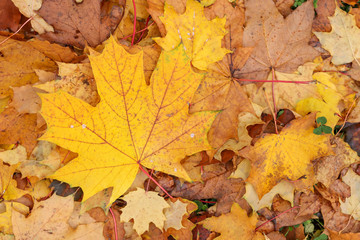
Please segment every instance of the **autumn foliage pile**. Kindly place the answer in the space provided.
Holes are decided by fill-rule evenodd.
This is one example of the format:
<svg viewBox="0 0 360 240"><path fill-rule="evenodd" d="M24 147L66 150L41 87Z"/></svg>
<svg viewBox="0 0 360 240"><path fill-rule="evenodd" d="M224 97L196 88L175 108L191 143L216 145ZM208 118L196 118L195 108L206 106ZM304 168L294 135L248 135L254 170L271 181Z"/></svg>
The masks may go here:
<svg viewBox="0 0 360 240"><path fill-rule="evenodd" d="M0 239L219 239L360 239L360 86L360 12L356 1L321 0L317 1L237 0L126 0L79 0L3 0L0 4L0 72Z"/></svg>

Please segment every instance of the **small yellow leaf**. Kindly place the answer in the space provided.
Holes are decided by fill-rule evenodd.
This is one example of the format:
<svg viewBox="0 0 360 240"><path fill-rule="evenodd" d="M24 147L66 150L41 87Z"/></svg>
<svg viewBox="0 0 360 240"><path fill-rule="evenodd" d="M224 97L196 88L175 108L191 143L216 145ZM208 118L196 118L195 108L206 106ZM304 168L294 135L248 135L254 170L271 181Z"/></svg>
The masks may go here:
<svg viewBox="0 0 360 240"><path fill-rule="evenodd" d="M208 65L223 59L224 56L231 51L221 47L221 40L226 33L225 26L226 18L216 18L210 21L207 20L204 14L204 9L199 2L192 0L188 0L186 6L186 10L184 14L178 15L174 8L169 4L165 4L164 16L159 18L164 24L168 34L163 38L153 38L164 50L169 51L176 48L181 42L186 53L191 58L193 66L201 70L206 70Z"/></svg>
<svg viewBox="0 0 360 240"><path fill-rule="evenodd" d="M341 114L338 108L338 104L343 97L337 90L336 86L333 82L333 76L327 73L320 72L313 74L313 79L318 81L316 85L317 87L317 91L322 99L311 97L302 100L297 103L296 108L296 112L302 115L306 115L310 112L318 112L316 118L324 116L327 120L326 125L334 129L335 126L339 119L337 114Z"/></svg>
<svg viewBox="0 0 360 240"><path fill-rule="evenodd" d="M259 232L255 232L255 227L257 222L257 218L254 214L250 217L248 217L246 211L240 207L237 203L233 203L231 210L231 213L223 214L219 217L213 217L206 219L200 223L206 228L212 231L217 232L221 234L219 237L213 238L218 240L241 239L257 240L264 239L264 238Z"/></svg>
<svg viewBox="0 0 360 240"><path fill-rule="evenodd" d="M147 191L146 193L144 189L138 188L137 190L129 193L122 198L128 203L122 210L121 221L128 221L132 219L134 220L134 228L139 235L143 234L143 233L149 229L149 225L152 221L158 228L163 229L166 218L163 212L163 210L171 206L161 197L157 195L159 193Z"/></svg>

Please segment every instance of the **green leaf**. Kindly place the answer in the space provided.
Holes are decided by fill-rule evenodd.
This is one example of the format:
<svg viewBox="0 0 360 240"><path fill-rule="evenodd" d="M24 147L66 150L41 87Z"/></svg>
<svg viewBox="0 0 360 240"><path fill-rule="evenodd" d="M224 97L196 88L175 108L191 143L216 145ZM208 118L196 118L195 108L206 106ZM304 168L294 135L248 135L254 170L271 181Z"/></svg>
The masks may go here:
<svg viewBox="0 0 360 240"><path fill-rule="evenodd" d="M321 125L322 125L326 124L327 120L325 117L320 117L316 119L316 122Z"/></svg>
<svg viewBox="0 0 360 240"><path fill-rule="evenodd" d="M321 234L321 235L313 239L316 240L327 240L328 238L329 237L325 234Z"/></svg>
<svg viewBox="0 0 360 240"><path fill-rule="evenodd" d="M328 134L332 133L332 128L328 126L321 126L320 128L322 129L322 132L326 133L324 134Z"/></svg>
<svg viewBox="0 0 360 240"><path fill-rule="evenodd" d="M317 129L316 127L313 131L313 133L317 135L321 135L322 134L322 130L319 126Z"/></svg>

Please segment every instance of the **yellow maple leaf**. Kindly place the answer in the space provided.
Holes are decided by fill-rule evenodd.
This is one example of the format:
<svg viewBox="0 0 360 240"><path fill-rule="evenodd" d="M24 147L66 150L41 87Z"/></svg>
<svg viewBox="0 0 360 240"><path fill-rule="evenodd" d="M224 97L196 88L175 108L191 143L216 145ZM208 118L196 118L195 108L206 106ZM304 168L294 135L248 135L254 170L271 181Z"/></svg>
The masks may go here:
<svg viewBox="0 0 360 240"><path fill-rule="evenodd" d="M331 154L329 143L329 135L315 135L313 132L315 120L315 114L311 114L302 118L294 120L284 127L280 134L266 134L256 142L254 146L248 147L239 152L242 156L252 161L252 167L248 181L253 184L260 199L266 193L270 191L280 180L287 179L296 180L305 175L309 178L304 182L311 186L313 177L312 166L311 160L322 156L326 156Z"/></svg>
<svg viewBox="0 0 360 240"><path fill-rule="evenodd" d="M330 33L326 32L313 32L318 37L323 48L324 48L330 52L332 56L332 62L337 65L343 64L351 62L355 59L360 58L360 46L359 42L360 36L360 29L356 25L355 16L346 12L342 10L337 6L333 17L329 17L332 28L332 30Z"/></svg>
<svg viewBox="0 0 360 240"><path fill-rule="evenodd" d="M78 158L57 171L51 177L68 183L74 186L80 186L84 192L83 201L105 188L113 187L110 203L125 192L131 185L135 178L140 164L150 168L190 180L180 161L187 155L211 148L207 140L207 132L216 114L215 112L203 112L188 114L188 105L203 76L191 70L189 59L181 46L169 52L164 52L160 55L158 63L152 75L149 87L145 82L143 70L143 59L142 52L132 55L126 52L112 37L101 55L89 57L91 62L101 102L94 107L62 91L51 94L41 94L42 102L42 114L48 123L48 130L40 139L49 141L79 154Z"/></svg>
<svg viewBox="0 0 360 240"><path fill-rule="evenodd" d="M255 214L248 218L246 211L240 207L237 203L234 203L231 208L231 213L224 214L219 217L213 217L206 219L200 223L206 228L212 231L218 232L221 234L219 237L213 238L218 240L239 239L257 240L264 239L260 232L255 232L255 227L257 220Z"/></svg>
<svg viewBox="0 0 360 240"><path fill-rule="evenodd" d="M159 196L157 192L145 191L144 189L138 188L137 190L129 193L122 198L128 203L122 210L121 221L128 221L132 219L134 220L134 228L139 235L143 234L143 233L149 229L149 225L151 222L161 229L163 228L166 218L163 212L165 209L171 207L163 198Z"/></svg>
<svg viewBox="0 0 360 240"><path fill-rule="evenodd" d="M204 9L199 2L192 0L188 0L186 4L186 10L184 14L178 15L174 8L169 4L165 3L164 17L159 17L164 24L168 34L163 38L153 38L161 47L167 51L172 50L182 43L186 53L192 60L192 65L201 70L206 70L208 65L222 59L225 55L231 51L221 47L221 40L226 33L225 26L226 18L216 18L210 21L207 20L204 14Z"/></svg>
<svg viewBox="0 0 360 240"><path fill-rule="evenodd" d="M317 118L322 116L327 119L326 125L334 128L339 119L338 115L340 114L338 107L340 100L344 98L338 91L336 86L333 82L333 76L327 73L320 72L313 74L313 78L319 82L316 85L318 92L322 99L313 97L306 98L298 102L296 106L296 112L302 115L308 114L310 112L317 112Z"/></svg>

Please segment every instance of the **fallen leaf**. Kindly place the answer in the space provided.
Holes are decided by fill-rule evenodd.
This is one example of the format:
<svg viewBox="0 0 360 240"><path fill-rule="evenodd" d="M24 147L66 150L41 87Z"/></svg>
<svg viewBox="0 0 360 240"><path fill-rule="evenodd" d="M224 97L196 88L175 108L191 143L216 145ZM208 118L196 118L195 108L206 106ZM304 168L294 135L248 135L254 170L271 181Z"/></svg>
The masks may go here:
<svg viewBox="0 0 360 240"><path fill-rule="evenodd" d="M2 198L4 194L6 194L7 189L9 186L12 180L13 180L12 177L18 165L14 164L14 165L7 166L9 165L4 165L2 158L0 156L0 166L1 164L0 173L0 186L1 196ZM7 199L5 200L16 199L14 198L9 198L11 199Z"/></svg>
<svg viewBox="0 0 360 240"><path fill-rule="evenodd" d="M0 124L1 122L0 131L0 144L15 144L18 142L26 148L28 155L32 152L37 143L37 139L42 133L37 126L37 114L20 114L13 108L6 108L0 115Z"/></svg>
<svg viewBox="0 0 360 240"><path fill-rule="evenodd" d="M272 91L274 94L275 102L277 109L295 109L297 103L301 100L310 97L321 97L316 90L316 84L308 84L286 83L277 82L275 83L265 83L259 87L258 86L249 84L245 86L247 94L249 95L252 102L257 104L265 108L268 108L268 104L265 96L272 96ZM312 76L315 68L318 64L310 62L298 67L297 71L293 73L284 73L275 71L276 79L288 81L300 82L311 81L313 80ZM272 80L272 74L269 74L268 80Z"/></svg>
<svg viewBox="0 0 360 240"><path fill-rule="evenodd" d="M16 149L12 150L8 150L0 153L0 159L7 163L12 164L18 164L17 169L21 172L23 177L28 177L35 176L39 178L37 179L42 179L54 173L60 166L62 160L60 154L56 150L56 145L48 142L41 141L37 147L35 148L33 153L40 152L44 154L43 158L37 158L31 157L28 160L26 151L24 147L20 145Z"/></svg>
<svg viewBox="0 0 360 240"><path fill-rule="evenodd" d="M165 217L166 219L164 223L164 230L166 231L170 228L172 228L176 230L179 230L184 227L182 224L182 220L183 216L187 213L187 204L182 202L179 198L178 200L174 202L169 200L166 202L169 204L170 208L166 208L164 211Z"/></svg>
<svg viewBox="0 0 360 240"><path fill-rule="evenodd" d="M264 123L263 121L253 114L248 112L241 112L238 116L237 136L236 139L238 140L232 139L230 139L225 142L218 150L214 156L217 160L221 160L222 159L221 155L222 151L226 150L230 150L234 152L237 152L243 148L251 144L252 138L249 136L247 128L249 125L260 124Z"/></svg>
<svg viewBox="0 0 360 240"><path fill-rule="evenodd" d="M314 165L315 175L317 180L323 184L328 188L329 188L332 183L339 177L341 171L346 167L351 166L349 165L360 161L360 159L355 151L352 150L347 143L345 143L342 139L338 138L333 138L333 144L336 144L332 147L332 151L336 154L330 156L322 157L315 160Z"/></svg>
<svg viewBox="0 0 360 240"><path fill-rule="evenodd" d="M206 228L212 231L222 234L218 237L214 238L219 240L238 239L250 239L255 240L260 239L264 239L261 233L255 231L255 226L257 222L257 219L255 215L248 217L246 211L241 208L237 203L234 203L231 208L231 213L223 214L219 217L213 217L206 219L200 223Z"/></svg>
<svg viewBox="0 0 360 240"><path fill-rule="evenodd" d="M246 1L245 4L247 21L244 32L243 47L254 47L253 52L244 66L241 70L234 73L235 77L239 78L254 79L266 79L272 68L279 72L291 73L299 66L308 61L312 61L319 53L309 45L308 42L311 36L311 25L314 17L313 4L311 1L304 3L284 19L282 15L277 10L272 0L264 1Z"/></svg>
<svg viewBox="0 0 360 240"><path fill-rule="evenodd" d="M64 47L60 45L46 41L42 41L37 39L30 39L32 40L28 41L29 45L30 45L49 58L54 61L68 63L80 60L82 58L77 56L77 54L68 47Z"/></svg>
<svg viewBox="0 0 360 240"><path fill-rule="evenodd" d="M313 29L313 31L322 32L330 32L332 28L329 19L329 17L333 15L335 11L336 5L335 1L333 0L323 0L317 2L316 15L312 25Z"/></svg>
<svg viewBox="0 0 360 240"><path fill-rule="evenodd" d="M192 231L192 230L196 225L189 220L188 219L189 215L193 212L198 208L196 204L194 202L183 199L179 201L185 201L186 205L186 213L183 215L181 223L183 227L182 229L176 230L174 228L170 228L165 232L168 234L172 236L176 239L179 240L183 240L192 239L193 236Z"/></svg>
<svg viewBox="0 0 360 240"><path fill-rule="evenodd" d="M0 98L10 95L11 91L10 87L17 87L22 86L28 84L32 84L38 81L38 79L33 69L40 69L48 71L55 71L56 67L55 62L52 61L39 51L31 46L29 43L15 40L9 39L0 46L1 57L0 60L0 76L1 80L0 85ZM0 36L0 41L4 41L5 37Z"/></svg>
<svg viewBox="0 0 360 240"><path fill-rule="evenodd" d="M0 29L3 30L9 29L13 32L14 32L18 29L20 20L21 19L21 15L18 9L13 3L11 0L5 0L0 2Z"/></svg>
<svg viewBox="0 0 360 240"><path fill-rule="evenodd" d="M59 43L72 45L82 49L87 42L91 47L95 47L108 38L110 34L121 21L123 13L123 8L118 4L113 4L109 12L106 12L105 5L102 0L89 0L78 3L71 0L64 1L60 0L55 1L51 0L43 0L42 6L38 12L46 21L54 27L55 31L42 34L41 38Z"/></svg>
<svg viewBox="0 0 360 240"><path fill-rule="evenodd" d="M268 207L270 210L273 200L273 198L278 194L285 200L290 201L288 202L293 203L294 199L294 195L295 187L289 181L283 180L275 186L259 200L259 199L255 190L251 184L247 183L246 184L246 192L243 197L246 199L251 206L255 212L261 209L261 208Z"/></svg>
<svg viewBox="0 0 360 240"><path fill-rule="evenodd" d="M207 171L203 173L202 178L202 182L197 182L191 183L185 182L183 185L177 184L174 190L169 193L175 197L179 197L191 200L202 199L217 199L216 215L229 212L232 204L236 202L242 206L242 197L245 192L245 184L243 180L238 178L234 178L228 179L232 171L228 171L225 169L221 169L216 172L212 171L212 172Z"/></svg>
<svg viewBox="0 0 360 240"><path fill-rule="evenodd" d="M359 209L360 201L360 195L358 190L360 186L360 176L357 174L350 168L346 174L346 175L342 177L343 182L350 186L351 190L351 196L344 201L340 201L340 206L341 210L343 213L351 215L356 220L360 220L360 207Z"/></svg>
<svg viewBox="0 0 360 240"><path fill-rule="evenodd" d="M26 86L16 87L13 88L14 94L12 102L8 105L14 107L20 114L29 113L36 113L40 111L41 105L41 101L39 97L36 93L34 89L31 85L24 85Z"/></svg>
<svg viewBox="0 0 360 240"><path fill-rule="evenodd" d="M151 222L161 229L164 227L164 223L166 218L163 212L165 208L169 208L170 206L162 197L158 196L158 193L149 191L146 193L144 189L138 188L137 190L129 193L122 198L127 202L127 206L122 209L121 221L128 221L132 219L134 220L134 228L139 235L143 234L143 233L149 229L149 225Z"/></svg>
<svg viewBox="0 0 360 240"><path fill-rule="evenodd" d="M166 36L163 38L154 38L154 41L161 46L164 50L169 51L176 48L181 44L190 60L193 66L201 70L206 70L208 65L222 59L230 51L224 48L221 48L221 40L226 33L224 27L226 19L224 18L216 18L209 22L204 15L204 10L200 3L199 3L194 0L188 0L186 6L186 10L184 14L178 15L175 10L171 5L165 4L164 17L160 17L161 20L165 25L167 32Z"/></svg>
<svg viewBox="0 0 360 240"><path fill-rule="evenodd" d="M151 15L154 21L158 27L160 32L163 37L166 35L166 29L164 24L161 19L160 21L160 16L164 15L164 5L165 0L149 0L147 1L149 6L148 11ZM182 14L185 12L187 0L167 0L166 3L172 6L178 14Z"/></svg>
<svg viewBox="0 0 360 240"><path fill-rule="evenodd" d="M54 194L52 197L44 201L38 202L36 200L34 207L31 212L30 216L26 218L24 215L13 210L12 213L12 221L14 234L17 239L55 239L53 238L60 239L65 236L68 231L70 227L67 222L71 215L73 211L74 207L74 203L73 196L64 197L60 197Z"/></svg>
<svg viewBox="0 0 360 240"><path fill-rule="evenodd" d="M330 234L329 236L331 240L348 240L359 239L360 237L360 233L343 233L335 231L330 230L332 229L326 229L328 230Z"/></svg>
<svg viewBox="0 0 360 240"><path fill-rule="evenodd" d="M323 48L327 50L331 53L332 57L332 62L336 65L344 64L351 62L355 59L360 58L360 45L358 44L358 40L360 37L360 29L356 25L355 18L353 15L349 14L342 10L337 6L333 17L329 17L332 28L332 30L330 33L324 32L313 32L318 37Z"/></svg>
<svg viewBox="0 0 360 240"><path fill-rule="evenodd" d="M276 7L281 14L285 17L292 13L292 11L293 11L291 7L293 6L295 1L293 0L273 0L275 4Z"/></svg>
<svg viewBox="0 0 360 240"><path fill-rule="evenodd" d="M235 52L228 54L220 61L214 64L208 65L208 72L194 95L190 108L190 112L205 111L213 110L217 111L221 111L218 115L209 131L208 138L210 143L214 148L218 148L224 144L228 139L233 139L238 140L238 136L236 131L239 123L238 118L239 112L248 112L253 113L253 108L249 100L240 83L233 78L233 71L242 67L253 48L242 48L241 43L238 39L242 39L242 25L244 22L244 9L236 6L234 8L227 0L215 1L217 2L205 11L205 15L212 19L227 17L225 27L227 33L223 40L223 46Z"/></svg>
<svg viewBox="0 0 360 240"><path fill-rule="evenodd" d="M59 90L63 90L71 95L80 99L94 106L99 102L99 96L97 93L96 83L95 83L93 74L92 74L90 64L74 64L58 63L59 67L59 76L62 78L59 80L55 80L47 82L43 84L33 85L37 88L45 91L49 93L53 93Z"/></svg>
<svg viewBox="0 0 360 240"><path fill-rule="evenodd" d="M294 120L285 126L279 134L265 134L256 142L254 146L250 146L240 151L240 155L252 161L252 169L249 177L247 181L253 184L260 198L279 182L282 179L296 180L306 175L307 179L302 181L305 185L310 187L314 184L314 180L311 160L321 156L326 156L331 154L329 143L329 136L323 135L316 135L313 133L315 118L315 114L311 114L302 118Z"/></svg>
<svg viewBox="0 0 360 240"><path fill-rule="evenodd" d="M42 4L42 0L11 0L14 4L24 16L29 17L27 18L34 17L31 21L31 25L34 30L40 34L47 32L53 32L54 28L45 21L42 17L37 14L37 10L41 9Z"/></svg>
<svg viewBox="0 0 360 240"><path fill-rule="evenodd" d="M79 157L56 172L52 177L69 183L73 186L80 186L84 192L83 202L97 192L105 188L114 187L110 202L112 202L129 188L136 176L140 163L148 168L160 171L190 180L180 163L184 157L209 148L206 138L207 129L211 124L216 113L204 112L188 115L187 105L198 85L202 76L191 71L189 61L181 46L170 52L163 52L153 73L150 86L146 86L142 69L142 53L130 55L112 39L100 56L90 57L101 101L97 106L93 107L63 92L42 95L42 113L48 124L48 131L41 139L50 141L79 154Z"/></svg>
<svg viewBox="0 0 360 240"><path fill-rule="evenodd" d="M336 85L334 83L334 76L323 72L313 74L313 78L318 81L316 82L317 91L322 98L311 97L300 100L297 104L295 109L298 114L305 115L311 112L317 112L316 118L325 117L327 121L325 124L333 129L339 120L340 111L338 107L339 103L343 98L343 97L339 92Z"/></svg>
<svg viewBox="0 0 360 240"><path fill-rule="evenodd" d="M135 0L136 13L136 17L138 18L145 19L149 16L149 14L147 10L148 6L147 0ZM134 16L134 7L132 3L132 1L130 5L129 3L129 10Z"/></svg>

